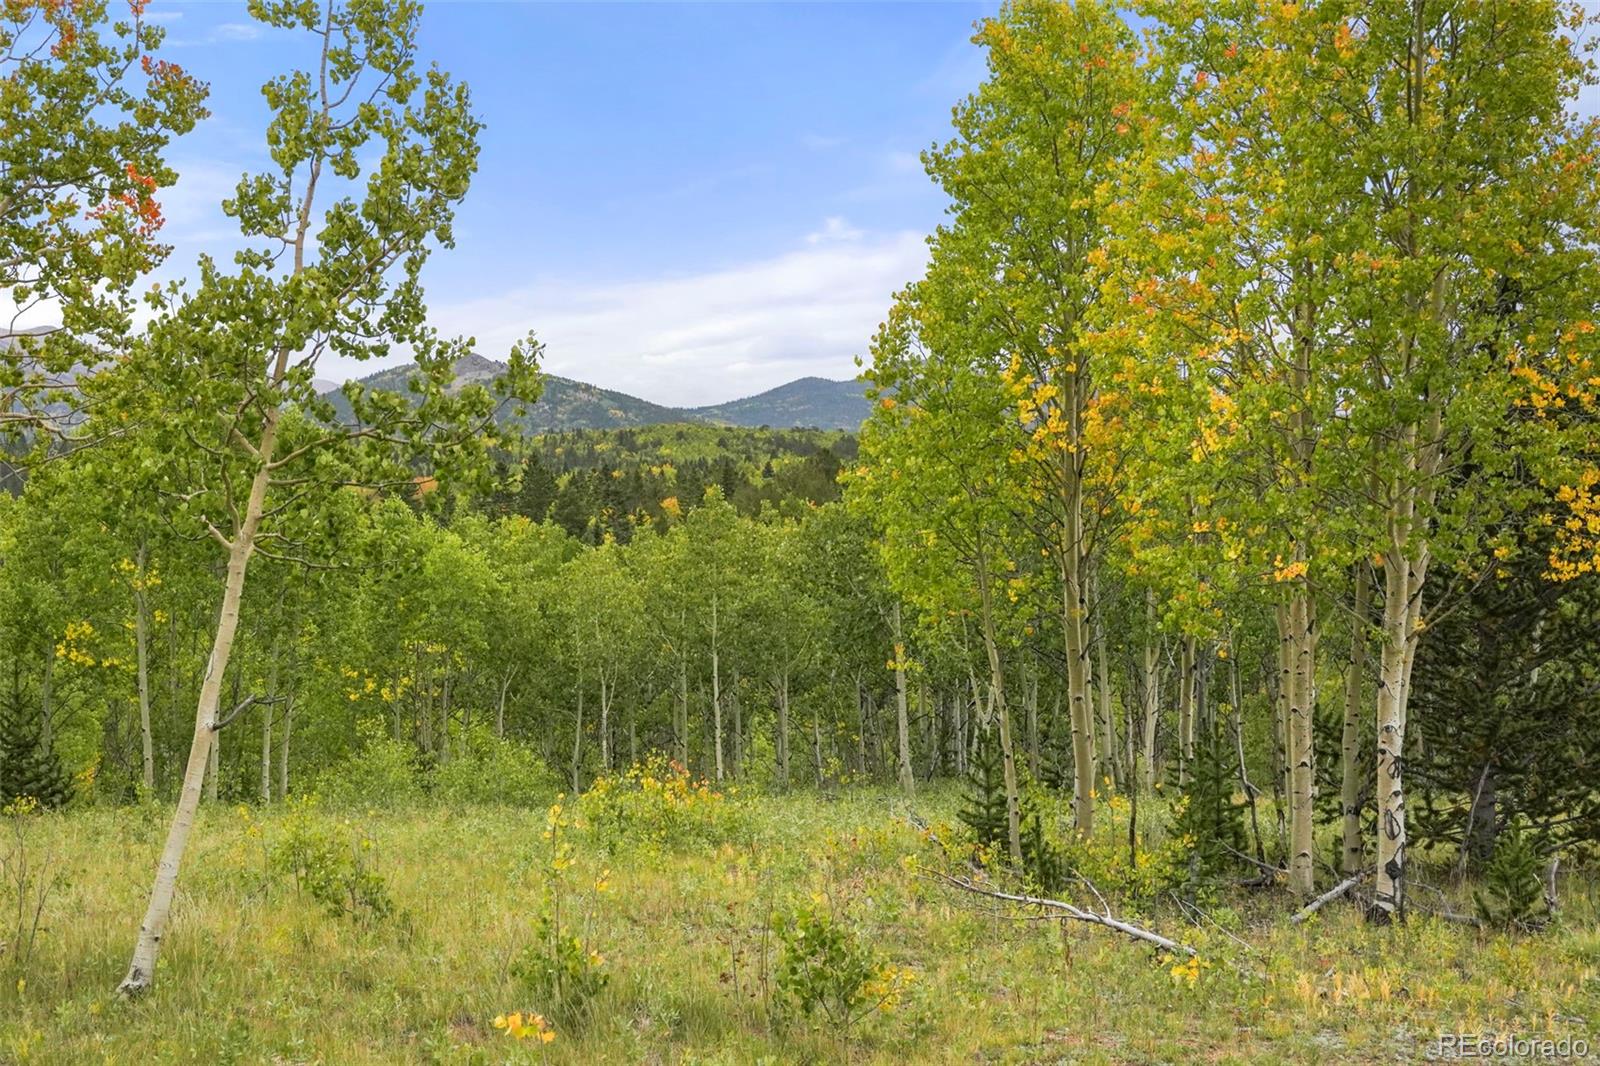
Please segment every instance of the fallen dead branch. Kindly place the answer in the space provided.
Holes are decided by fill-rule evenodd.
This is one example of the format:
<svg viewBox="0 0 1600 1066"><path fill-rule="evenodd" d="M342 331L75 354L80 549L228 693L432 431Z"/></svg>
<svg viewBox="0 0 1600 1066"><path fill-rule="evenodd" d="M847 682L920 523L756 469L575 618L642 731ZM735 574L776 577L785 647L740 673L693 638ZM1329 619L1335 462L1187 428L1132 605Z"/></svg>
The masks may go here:
<svg viewBox="0 0 1600 1066"><path fill-rule="evenodd" d="M1275 883L1287 873L1280 867L1263 861L1255 857L1231 847L1224 843L1223 848L1237 858L1261 870L1267 879L1264 883L1269 884Z"/></svg>
<svg viewBox="0 0 1600 1066"><path fill-rule="evenodd" d="M1331 889L1314 899L1289 919L1290 924L1300 924L1327 904L1343 896L1371 875L1374 871L1370 868L1361 871L1339 883Z"/></svg>
<svg viewBox="0 0 1600 1066"><path fill-rule="evenodd" d="M938 871L928 871L936 878L952 886L974 894L1008 902L1044 908L1055 912L1065 918L1102 926L1114 930L1134 939L1150 943L1168 952L1190 956L1197 954L1194 949L1149 930L1117 918L1108 913L1102 914L1084 910L1064 901L1007 892L981 885L965 877L952 876Z"/></svg>

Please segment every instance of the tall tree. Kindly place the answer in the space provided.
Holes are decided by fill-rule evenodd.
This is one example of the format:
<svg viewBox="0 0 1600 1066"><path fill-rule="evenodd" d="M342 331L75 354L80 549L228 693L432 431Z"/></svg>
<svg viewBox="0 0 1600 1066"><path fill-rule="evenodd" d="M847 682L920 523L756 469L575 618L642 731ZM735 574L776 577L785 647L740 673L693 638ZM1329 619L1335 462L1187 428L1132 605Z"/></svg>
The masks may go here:
<svg viewBox="0 0 1600 1066"><path fill-rule="evenodd" d="M267 137L276 171L243 178L226 208L251 246L236 254L234 275L205 258L195 291L170 290L148 334L124 363L113 410L144 416L158 410L175 453L189 457L188 480L174 490L188 521L211 537L226 556L226 578L199 698L183 786L121 993L134 996L150 986L219 720L221 692L238 630L246 573L254 555L294 553L295 521L315 514L325 495L353 482L410 484L407 458L430 454L447 475L482 469L496 401L481 385L446 393L462 345L444 344L425 326L419 273L432 245L452 243L451 219L476 163L478 123L471 115L467 90L437 69L418 72L413 53L421 8L408 0L312 4L255 0L251 14L277 29L304 31L315 44L314 66L275 78L263 88L273 114ZM356 414L355 424L338 423L311 383L319 360L328 353L364 360L387 352L397 343L410 345L423 372L408 397L345 388ZM531 350L518 348L502 389L531 392ZM319 229L312 228L322 198L330 199Z"/></svg>
<svg viewBox="0 0 1600 1066"><path fill-rule="evenodd" d="M1093 577L1104 492L1109 488L1107 442L1097 410L1100 386L1091 348L1082 342L1082 321L1097 296L1089 261L1102 239L1096 192L1139 141L1145 80L1139 75L1137 39L1113 10L1094 0L1073 3L1015 2L981 25L975 40L986 48L988 78L955 112L955 139L927 155L928 170L951 198L951 220L943 229L933 254L986 281L968 310L946 302L943 311L967 319L969 350L1004 367L1022 432L1011 457L1029 481L1031 506L1023 512L1057 569L1065 670L1065 690L1072 735L1075 826L1085 835L1093 829L1096 713L1092 698Z"/></svg>

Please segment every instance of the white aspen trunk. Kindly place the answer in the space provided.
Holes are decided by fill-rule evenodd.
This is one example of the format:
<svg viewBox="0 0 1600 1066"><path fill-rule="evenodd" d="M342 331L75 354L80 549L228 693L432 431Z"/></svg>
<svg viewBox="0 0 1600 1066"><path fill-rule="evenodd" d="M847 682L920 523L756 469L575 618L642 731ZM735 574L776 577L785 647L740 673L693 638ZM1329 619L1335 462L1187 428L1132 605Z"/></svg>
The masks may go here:
<svg viewBox="0 0 1600 1066"><path fill-rule="evenodd" d="M1289 887L1297 895L1308 897L1314 894L1314 799L1312 653L1309 595L1302 581L1298 581L1286 612L1289 630L1284 638L1289 644L1292 663L1288 701L1288 757L1290 765L1290 850Z"/></svg>
<svg viewBox="0 0 1600 1066"><path fill-rule="evenodd" d="M905 658L906 652L902 628L901 604L896 600L893 605L892 617L894 641L896 698L896 713L899 786L908 794L913 794L915 787L911 758Z"/></svg>
<svg viewBox="0 0 1600 1066"><path fill-rule="evenodd" d="M1115 785L1122 781L1123 775L1116 756L1118 750L1116 725L1114 715L1108 656L1103 628L1097 609L1093 627L1096 652L1096 691L1103 734L1103 759L1107 775Z"/></svg>
<svg viewBox="0 0 1600 1066"><path fill-rule="evenodd" d="M855 703L857 710L857 728L855 734L857 765L856 766L857 773L865 777L867 772L866 736L869 728L865 700L859 674L855 680Z"/></svg>
<svg viewBox="0 0 1600 1066"><path fill-rule="evenodd" d="M1181 646L1178 683L1179 739L1179 783L1187 787L1191 778L1195 746L1195 681L1197 650L1194 636L1184 636Z"/></svg>
<svg viewBox="0 0 1600 1066"><path fill-rule="evenodd" d="M48 752L53 748L53 685L54 657L53 651L47 647L44 659L40 693L41 721L40 743L43 749Z"/></svg>
<svg viewBox="0 0 1600 1066"><path fill-rule="evenodd" d="M787 790L790 779L789 727L789 682L788 671L785 666L776 680L775 687L777 698L777 708L774 743L778 766L779 788Z"/></svg>
<svg viewBox="0 0 1600 1066"><path fill-rule="evenodd" d="M439 752L441 765L448 764L452 755L451 734L451 702L453 673L447 664L444 671L441 688L439 734Z"/></svg>
<svg viewBox="0 0 1600 1066"><path fill-rule="evenodd" d="M285 702L283 725L283 732L278 748L278 773L279 781L278 794L280 800L286 800L289 794L290 776L290 747L295 699L293 684Z"/></svg>
<svg viewBox="0 0 1600 1066"><path fill-rule="evenodd" d="M744 728L742 714L742 706L739 696L739 688L740 684L738 671L735 669L729 694L728 703L732 711L732 747L730 767L730 775L736 779L741 775L744 758Z"/></svg>
<svg viewBox="0 0 1600 1066"><path fill-rule="evenodd" d="M149 621L148 604L143 586L147 556L146 543L141 540L137 553L134 581L136 661L138 706L140 721L143 785L146 795L153 792L155 782L148 665L148 647Z"/></svg>
<svg viewBox="0 0 1600 1066"><path fill-rule="evenodd" d="M677 762L686 772L689 765L688 709L689 700L687 658L686 650L680 654L680 669L674 727Z"/></svg>
<svg viewBox="0 0 1600 1066"><path fill-rule="evenodd" d="M1402 916L1406 835L1402 762L1404 739L1403 695L1408 622L1406 565L1397 552L1386 558L1380 675L1377 696L1377 768L1378 842L1374 908L1385 920Z"/></svg>
<svg viewBox="0 0 1600 1066"><path fill-rule="evenodd" d="M822 787L824 768L820 729L819 713L815 699L812 703L812 733L816 782L818 787Z"/></svg>
<svg viewBox="0 0 1600 1066"><path fill-rule="evenodd" d="M1273 609L1279 636L1276 655L1277 675L1273 724L1274 794L1280 841L1287 862L1287 849L1290 839L1287 818L1288 799L1292 790L1289 725L1293 667L1292 643L1289 636L1290 626L1286 606L1278 605Z"/></svg>
<svg viewBox="0 0 1600 1066"><path fill-rule="evenodd" d="M610 726L610 702L611 688L607 683L605 670L601 670L599 695L600 700L599 735L600 740L601 762L604 771L609 772L612 767L612 755L609 732Z"/></svg>
<svg viewBox="0 0 1600 1066"><path fill-rule="evenodd" d="M260 798L263 805L270 805L272 798L272 751L273 729L273 708L278 686L278 672L277 649L274 645L271 664L269 668L268 693L269 700L261 706L262 723L259 783Z"/></svg>
<svg viewBox="0 0 1600 1066"><path fill-rule="evenodd" d="M714 729L715 774L717 782L721 783L725 776L723 742L722 708L720 690L720 665L718 639L718 618L719 598L717 592L713 591L711 605L711 655L712 677L712 698Z"/></svg>
<svg viewBox="0 0 1600 1066"><path fill-rule="evenodd" d="M224 593L211 650L200 689L191 749L172 823L159 861L147 906L128 971L118 989L120 996L133 996L147 990L153 982L160 945L167 926L182 858L192 829L207 768L214 750L219 696L237 633L242 594L270 479L269 464L274 453L278 416L276 409L268 409L257 454L258 463L239 528L230 543Z"/></svg>
<svg viewBox="0 0 1600 1066"><path fill-rule="evenodd" d="M1381 672L1378 696L1378 840L1374 911L1380 921L1403 917L1407 835L1404 781L1404 759L1410 679L1421 622L1422 590L1429 559L1425 548L1410 558L1402 552L1400 538L1395 539L1393 552L1386 557ZM1409 525L1411 511L1408 507L1405 523Z"/></svg>
<svg viewBox="0 0 1600 1066"><path fill-rule="evenodd" d="M577 691L576 714L571 769L572 788L575 793L581 790L581 763L584 711L584 690L580 673Z"/></svg>
<svg viewBox="0 0 1600 1066"><path fill-rule="evenodd" d="M967 771L967 762L965 710L966 703L957 686L957 690L952 693L952 751L956 773L963 776Z"/></svg>
<svg viewBox="0 0 1600 1066"><path fill-rule="evenodd" d="M498 690L495 724L495 735L497 739L504 739L504 727L505 711L509 688L513 681L518 668L511 666L501 681Z"/></svg>
<svg viewBox="0 0 1600 1066"><path fill-rule="evenodd" d="M1354 615L1344 697L1344 717L1341 744L1342 777L1341 784L1342 845L1341 852L1341 872L1348 876L1356 874L1363 867L1364 851L1361 835L1361 789L1364 766L1360 750L1360 717L1362 712L1366 664L1366 632L1370 607L1370 581L1368 563L1362 561L1357 564L1354 582Z"/></svg>
<svg viewBox="0 0 1600 1066"><path fill-rule="evenodd" d="M1146 633L1143 651L1142 673L1143 691L1142 753L1143 757L1142 784L1147 791L1153 791L1156 778L1156 745L1160 704L1161 677L1159 644L1156 635L1157 611L1153 589L1145 592Z"/></svg>
<svg viewBox="0 0 1600 1066"><path fill-rule="evenodd" d="M219 799L220 753L220 735L213 739L208 759L205 797L207 801L214 804Z"/></svg>
<svg viewBox="0 0 1600 1066"><path fill-rule="evenodd" d="M1038 708L1038 677L1034 671L1029 669L1024 696L1027 738L1027 753L1031 779L1040 781L1042 768L1040 742L1040 726Z"/></svg>
<svg viewBox="0 0 1600 1066"><path fill-rule="evenodd" d="M1085 631L1087 612L1081 548L1081 516L1075 506L1069 513L1063 527L1060 554L1063 638L1065 647L1067 694L1073 753L1073 797L1074 827L1077 833L1086 837L1092 833L1094 807L1095 739L1094 710L1091 697L1089 653Z"/></svg>

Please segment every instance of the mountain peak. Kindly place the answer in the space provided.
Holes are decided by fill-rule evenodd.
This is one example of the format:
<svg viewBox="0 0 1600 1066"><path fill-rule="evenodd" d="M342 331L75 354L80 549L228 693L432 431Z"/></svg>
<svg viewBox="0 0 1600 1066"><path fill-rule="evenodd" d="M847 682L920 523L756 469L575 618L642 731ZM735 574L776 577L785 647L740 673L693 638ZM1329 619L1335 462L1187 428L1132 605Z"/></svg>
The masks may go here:
<svg viewBox="0 0 1600 1066"><path fill-rule="evenodd" d="M545 374L543 394L519 421L525 430L534 433L575 429L602 429L670 423L697 423L748 427L844 429L854 432L870 411L860 381L839 381L816 376L804 376L760 393L720 404L683 408L657 404L628 394L557 375ZM458 360L455 369L458 384L487 383L506 371L506 365L472 351ZM404 366L383 370L359 380L365 387L403 393L412 368ZM336 394L329 397L341 414L347 413ZM507 410L502 417L515 417Z"/></svg>

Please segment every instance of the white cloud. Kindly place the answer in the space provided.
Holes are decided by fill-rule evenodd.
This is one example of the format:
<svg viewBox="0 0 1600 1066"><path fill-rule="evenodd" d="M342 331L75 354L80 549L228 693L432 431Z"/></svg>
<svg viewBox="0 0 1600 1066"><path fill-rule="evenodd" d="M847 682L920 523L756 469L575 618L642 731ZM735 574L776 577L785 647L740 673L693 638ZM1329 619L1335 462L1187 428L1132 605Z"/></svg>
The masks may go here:
<svg viewBox="0 0 1600 1066"><path fill-rule="evenodd" d="M832 216L825 219L823 230L808 234L805 239L807 244L812 245L844 241L857 241L865 235L862 230L851 227L843 217Z"/></svg>
<svg viewBox="0 0 1600 1066"><path fill-rule="evenodd" d="M838 220L827 220L821 234L835 233L834 239L803 241L794 249L772 257L696 274L600 284L540 282L466 302L434 305L430 319L443 333L475 335L479 353L500 359L531 328L546 345L545 368L550 372L621 390L661 403L689 405L719 402L757 392L808 374L848 379L856 372L852 357L863 354L895 291L921 274L926 258L925 242L919 233L866 234ZM330 363L318 371L341 378L371 372L371 365L334 366Z"/></svg>
<svg viewBox="0 0 1600 1066"><path fill-rule="evenodd" d="M171 38L166 43L167 47L176 48L199 47L221 44L247 42L259 39L262 35L262 27L253 23L229 22L216 25L199 38Z"/></svg>
<svg viewBox="0 0 1600 1066"><path fill-rule="evenodd" d="M242 165L235 167L213 162L181 158L171 163L178 176L176 186L157 194L167 220L161 238L176 247L178 256L191 261L196 251L216 251L215 244L237 242L239 234L236 225L223 214L220 201L235 195L238 181L246 168Z"/></svg>
<svg viewBox="0 0 1600 1066"><path fill-rule="evenodd" d="M210 34L212 39L219 42L234 41L247 41L257 39L261 34L261 27L252 23L223 23L215 27Z"/></svg>

